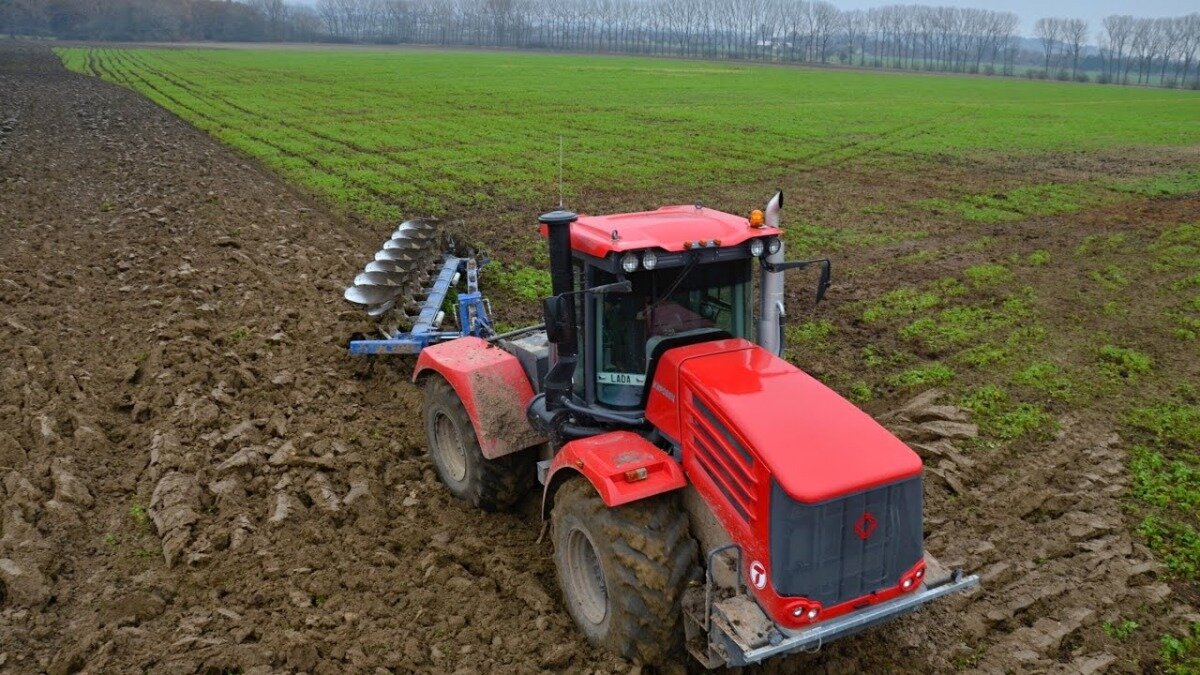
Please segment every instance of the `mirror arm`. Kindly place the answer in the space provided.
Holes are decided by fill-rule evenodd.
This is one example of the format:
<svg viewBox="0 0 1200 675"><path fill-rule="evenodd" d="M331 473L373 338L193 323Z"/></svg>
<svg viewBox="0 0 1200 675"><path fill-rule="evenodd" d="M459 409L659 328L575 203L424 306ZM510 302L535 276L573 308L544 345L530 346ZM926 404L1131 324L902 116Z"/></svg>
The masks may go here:
<svg viewBox="0 0 1200 675"><path fill-rule="evenodd" d="M803 261L790 261L779 263L773 263L764 259L761 263L764 269L771 273L782 272L797 269L804 269L811 265L819 263L830 265L830 259L819 259Z"/></svg>
<svg viewBox="0 0 1200 675"><path fill-rule="evenodd" d="M816 291L815 302L819 304L831 284L831 271L832 263L828 258L803 261L790 261L779 263L773 263L764 259L760 262L767 272L779 273L795 269L803 269L815 264L820 264L821 268L820 277Z"/></svg>
<svg viewBox="0 0 1200 675"><path fill-rule="evenodd" d="M628 293L632 292L632 283L628 280L623 278L616 282L578 290L567 293L561 294L563 296L589 294L624 293Z"/></svg>

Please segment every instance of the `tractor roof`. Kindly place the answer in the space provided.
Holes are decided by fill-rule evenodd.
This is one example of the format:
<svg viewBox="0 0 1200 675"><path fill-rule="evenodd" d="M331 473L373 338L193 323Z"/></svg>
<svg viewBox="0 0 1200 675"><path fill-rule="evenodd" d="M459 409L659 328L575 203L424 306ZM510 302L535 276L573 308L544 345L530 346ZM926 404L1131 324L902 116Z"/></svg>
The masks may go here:
<svg viewBox="0 0 1200 675"><path fill-rule="evenodd" d="M686 244L699 241L705 243L715 240L714 246L725 247L739 245L751 238L783 234L778 228L765 227L751 228L748 218L694 205L668 206L652 211L601 216L582 216L572 225L571 245L573 250L602 258L610 253L655 248L673 252L683 251Z"/></svg>

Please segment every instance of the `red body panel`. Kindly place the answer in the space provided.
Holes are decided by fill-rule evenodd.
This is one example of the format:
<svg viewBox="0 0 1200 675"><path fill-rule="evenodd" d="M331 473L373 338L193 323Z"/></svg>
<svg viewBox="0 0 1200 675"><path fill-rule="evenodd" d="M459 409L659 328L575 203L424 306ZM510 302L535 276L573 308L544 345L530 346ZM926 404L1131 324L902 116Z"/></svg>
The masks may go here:
<svg viewBox="0 0 1200 675"><path fill-rule="evenodd" d="M431 371L439 374L448 381L462 401L472 422L484 456L493 459L545 442L545 438L539 437L525 419L525 409L533 395L531 384L516 357L480 338L464 337L424 348L419 354L413 377L414 381Z"/></svg>
<svg viewBox="0 0 1200 675"><path fill-rule="evenodd" d="M682 446L684 472L743 553L745 582L764 608L779 624L796 629L810 624L806 617L794 617L793 610L817 606L806 599L778 595L771 582L768 515L772 476L794 500L816 503L919 475L923 467L919 456L863 412L800 370L744 339L730 339L681 347L665 353L656 369L647 408L647 420ZM923 563L896 580L895 586L831 607L819 607L818 622L919 588ZM719 452L708 451L696 440L700 432L710 439L721 439ZM904 579L910 578L910 588L903 588Z"/></svg>
<svg viewBox="0 0 1200 675"><path fill-rule="evenodd" d="M920 457L870 416L815 379L784 360L756 347L686 360L680 367L680 379L727 418L728 424L754 449L786 492L800 502L815 503L919 475L923 467Z"/></svg>
<svg viewBox="0 0 1200 675"><path fill-rule="evenodd" d="M747 218L710 209L687 205L663 207L654 211L603 216L582 216L571 226L571 246L573 250L601 258L612 252L657 248L673 252L683 251L685 242L718 240L720 247L736 246L751 238L782 235L781 229L768 227L751 228ZM619 238L614 241L612 235L615 230ZM546 234L543 225L542 234Z"/></svg>
<svg viewBox="0 0 1200 675"><path fill-rule="evenodd" d="M681 440L680 419L678 402L681 365L687 360L698 357L755 348L754 344L743 339L735 338L700 343L672 349L663 354L654 373L650 394L647 400L646 419L672 440L677 442Z"/></svg>
<svg viewBox="0 0 1200 675"><path fill-rule="evenodd" d="M613 507L685 487L687 482L682 469L672 457L637 434L625 431L615 431L568 442L554 457L549 468L543 502L543 513L548 514L553 492L559 482L576 473L582 474L594 486L606 505ZM645 477L629 480L627 473L645 469Z"/></svg>

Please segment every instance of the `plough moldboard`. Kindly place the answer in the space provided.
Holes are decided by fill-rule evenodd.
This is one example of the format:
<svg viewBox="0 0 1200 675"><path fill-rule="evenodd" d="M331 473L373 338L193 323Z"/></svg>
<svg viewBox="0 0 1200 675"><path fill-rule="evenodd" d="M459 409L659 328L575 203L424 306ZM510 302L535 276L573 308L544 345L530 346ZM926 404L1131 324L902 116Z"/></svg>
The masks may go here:
<svg viewBox="0 0 1200 675"><path fill-rule="evenodd" d="M491 333L491 322L486 302L478 290L479 264L473 252L460 255L454 241L446 235L438 220L422 219L402 222L344 293L345 300L365 307L368 314L378 320L381 338L353 340L349 349L356 354L415 354L430 344L467 335L485 336ZM458 330L441 331L452 290L456 294L454 315ZM458 290L465 279L465 288Z"/></svg>

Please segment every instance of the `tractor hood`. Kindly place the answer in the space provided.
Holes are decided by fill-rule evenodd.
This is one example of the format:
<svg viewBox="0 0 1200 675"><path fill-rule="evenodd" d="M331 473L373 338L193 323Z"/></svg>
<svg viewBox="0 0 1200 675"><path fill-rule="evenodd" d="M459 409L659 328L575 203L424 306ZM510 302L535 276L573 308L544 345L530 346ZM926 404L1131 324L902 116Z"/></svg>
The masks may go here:
<svg viewBox="0 0 1200 675"><path fill-rule="evenodd" d="M716 427L733 445L742 447L773 476L783 490L796 501L813 504L919 475L923 465L919 456L868 415L829 388L791 364L746 340L731 338L669 350L656 369L646 417L668 435L682 441L687 433L689 421L699 414L715 416Z"/></svg>

